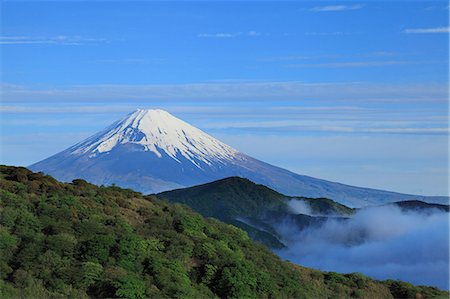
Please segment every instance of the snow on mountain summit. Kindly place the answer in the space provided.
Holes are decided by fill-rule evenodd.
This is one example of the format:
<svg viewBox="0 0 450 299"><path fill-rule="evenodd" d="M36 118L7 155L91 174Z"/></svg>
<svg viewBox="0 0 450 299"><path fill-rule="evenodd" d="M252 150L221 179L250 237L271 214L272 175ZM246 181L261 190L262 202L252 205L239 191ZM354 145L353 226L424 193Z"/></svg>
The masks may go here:
<svg viewBox="0 0 450 299"><path fill-rule="evenodd" d="M76 155L87 154L92 158L111 151L118 146L126 144L140 145L144 151L155 154L160 159L164 153L179 162L180 155L187 159L199 168L201 168L200 161L209 165L214 162L220 162L232 160L236 155L238 151L214 138L202 131L175 117L166 111L158 109L138 109L126 117L110 126L105 130L72 147L71 152Z"/></svg>

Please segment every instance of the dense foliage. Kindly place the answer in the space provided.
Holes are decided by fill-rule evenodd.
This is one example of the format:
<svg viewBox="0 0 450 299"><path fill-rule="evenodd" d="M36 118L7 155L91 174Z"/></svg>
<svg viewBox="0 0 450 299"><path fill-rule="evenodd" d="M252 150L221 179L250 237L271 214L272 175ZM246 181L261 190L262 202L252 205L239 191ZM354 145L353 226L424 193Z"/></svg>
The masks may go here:
<svg viewBox="0 0 450 299"><path fill-rule="evenodd" d="M159 197L175 202L186 204L203 215L214 217L220 219L232 219L244 215L248 217L257 216L262 212L269 210L282 211L288 209L285 199L288 197L262 185L256 184L248 179L237 177L228 178L197 186L159 193Z"/></svg>
<svg viewBox="0 0 450 299"><path fill-rule="evenodd" d="M301 228L322 223L327 219L322 217L313 217L302 215L297 216L295 211L288 205L291 200L305 202L313 214L320 215L342 216L347 217L354 213L353 209L325 198L318 198L292 197L281 194L263 185L257 184L247 179L238 177L231 177L201 185L159 193L158 197L174 202L185 204L206 217L213 217L238 227L246 231L252 239L260 242L273 249L279 249L284 247L280 237L275 228L279 221L289 219Z"/></svg>
<svg viewBox="0 0 450 299"><path fill-rule="evenodd" d="M213 219L206 219L184 206L172 204L153 197L144 198L140 193L115 187L97 187L82 180L75 180L72 184L61 183L48 176L31 172L24 168L0 166L0 298L62 298L109 297L128 298L165 297L202 298L211 297L256 298L392 298L392 294L433 297L447 294L433 288L419 288L398 282L382 283L358 274L343 275L334 273L326 273L301 267L282 261L263 246L252 241L244 231Z"/></svg>
<svg viewBox="0 0 450 299"><path fill-rule="evenodd" d="M287 204L289 200L300 200L306 202L311 207L311 211L316 214L331 214L344 216L352 214L354 210L346 206L325 198L290 197L277 192L263 185L257 184L247 179L239 177L231 177L201 185L171 191L161 192L158 196L172 201L186 204L203 215L210 216L221 219L226 219L238 217L244 215L247 217L257 216L268 211L281 212L288 212L289 208Z"/></svg>
<svg viewBox="0 0 450 299"><path fill-rule="evenodd" d="M338 203L332 200L325 198L306 198L302 197L301 199L307 202L315 214L324 215L336 215L347 216L353 214L355 210L344 205Z"/></svg>
<svg viewBox="0 0 450 299"><path fill-rule="evenodd" d="M437 204L431 203L427 203L422 201L414 200L410 200L408 201L403 201L392 203L393 204L401 208L402 210L407 211L415 210L416 211L437 210L439 210L445 212L449 212L449 205Z"/></svg>

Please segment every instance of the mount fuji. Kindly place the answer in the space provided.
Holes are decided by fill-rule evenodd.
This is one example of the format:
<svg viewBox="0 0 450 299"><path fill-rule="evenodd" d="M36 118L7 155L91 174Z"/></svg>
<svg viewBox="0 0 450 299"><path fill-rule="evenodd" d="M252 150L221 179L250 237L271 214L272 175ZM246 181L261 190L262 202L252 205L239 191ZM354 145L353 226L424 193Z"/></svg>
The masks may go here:
<svg viewBox="0 0 450 299"><path fill-rule="evenodd" d="M255 159L231 147L163 110L146 110L138 109L104 130L61 152L28 167L34 171L41 171L51 175L62 181L71 181L77 178L81 178L98 185L109 185L114 184L146 193L154 193L201 184L228 177L235 176L243 177L267 186L287 195L310 197L326 197L351 207L360 207L389 202L414 199L430 202L447 203L447 197L431 197L411 195L351 186L297 174Z"/></svg>

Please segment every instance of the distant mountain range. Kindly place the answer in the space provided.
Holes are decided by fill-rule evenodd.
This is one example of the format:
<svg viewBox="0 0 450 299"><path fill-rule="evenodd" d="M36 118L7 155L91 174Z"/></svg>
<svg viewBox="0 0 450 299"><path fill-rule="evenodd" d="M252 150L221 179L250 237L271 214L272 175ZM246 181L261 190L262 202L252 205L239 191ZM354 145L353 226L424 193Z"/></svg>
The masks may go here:
<svg viewBox="0 0 450 299"><path fill-rule="evenodd" d="M448 197L434 197L405 194L346 185L297 174L255 159L229 146L198 129L162 110L137 110L104 130L73 146L57 154L30 166L31 170L44 172L64 181L70 181L76 178L81 178L98 185L116 185L137 190L146 193L154 193L201 184L228 177L236 176L246 178L291 196L316 197L330 198L349 207L360 207L398 201L415 200L437 203L448 203Z"/></svg>

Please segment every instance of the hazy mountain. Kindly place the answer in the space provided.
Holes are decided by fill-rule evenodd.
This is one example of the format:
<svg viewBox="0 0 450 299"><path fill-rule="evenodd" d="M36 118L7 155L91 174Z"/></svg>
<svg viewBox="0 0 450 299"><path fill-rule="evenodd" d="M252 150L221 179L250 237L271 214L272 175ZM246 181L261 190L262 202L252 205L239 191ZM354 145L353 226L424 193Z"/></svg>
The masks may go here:
<svg viewBox="0 0 450 299"><path fill-rule="evenodd" d="M418 211L416 210L423 211L436 210L445 212L449 212L449 205L447 204L441 204L427 203L422 201L414 200L409 200L411 201L406 201L396 202L388 204L389 205L395 205L401 208L402 210L407 211Z"/></svg>
<svg viewBox="0 0 450 299"><path fill-rule="evenodd" d="M243 177L270 187L287 195L330 198L351 207L356 207L403 200L421 200L429 202L447 202L447 197L432 197L418 196L351 186L296 174L287 170L265 163L244 154L164 111L160 110L137 110L123 119L116 122L104 130L58 154L30 166L30 170L46 172L63 181L70 181L76 178L82 178L99 185L115 185L131 188L146 193L152 193L205 183L231 176Z"/></svg>

